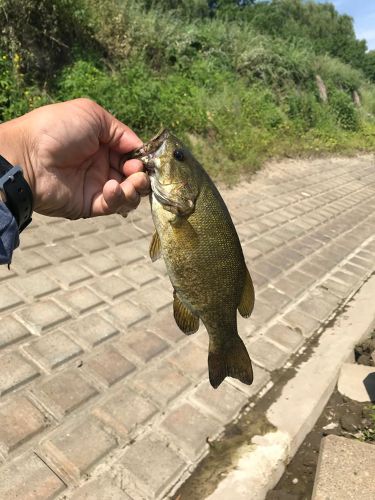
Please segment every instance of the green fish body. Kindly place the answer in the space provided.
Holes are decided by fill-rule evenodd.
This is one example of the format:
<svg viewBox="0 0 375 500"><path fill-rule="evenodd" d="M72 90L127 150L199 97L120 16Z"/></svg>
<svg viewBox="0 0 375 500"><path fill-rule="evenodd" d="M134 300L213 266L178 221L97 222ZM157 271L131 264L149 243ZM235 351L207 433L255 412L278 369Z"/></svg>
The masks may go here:
<svg viewBox="0 0 375 500"><path fill-rule="evenodd" d="M205 324L209 337L209 349L208 362L210 383L215 388L219 386L226 376L234 377L247 384L251 384L253 379L251 362L245 346L238 334L237 327L237 309L244 318L250 316L254 305L254 289L244 258L239 239L227 208L218 190L204 169L185 146L168 131L164 131L144 147L143 152L147 154L142 158L151 177L152 192L150 196L152 215L156 231L150 246L150 254L153 261L162 255L174 290L174 317L179 328L187 335L198 331L200 319Z"/></svg>

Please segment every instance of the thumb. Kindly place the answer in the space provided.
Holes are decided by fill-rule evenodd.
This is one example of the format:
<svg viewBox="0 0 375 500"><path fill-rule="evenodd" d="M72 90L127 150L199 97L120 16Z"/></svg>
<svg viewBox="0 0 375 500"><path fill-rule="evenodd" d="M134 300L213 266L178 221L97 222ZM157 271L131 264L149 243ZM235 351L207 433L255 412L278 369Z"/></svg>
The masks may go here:
<svg viewBox="0 0 375 500"><path fill-rule="evenodd" d="M139 137L126 125L124 124L103 108L98 105L98 113L100 121L99 141L103 144L105 144L115 151L121 153L125 153L142 145L143 143Z"/></svg>

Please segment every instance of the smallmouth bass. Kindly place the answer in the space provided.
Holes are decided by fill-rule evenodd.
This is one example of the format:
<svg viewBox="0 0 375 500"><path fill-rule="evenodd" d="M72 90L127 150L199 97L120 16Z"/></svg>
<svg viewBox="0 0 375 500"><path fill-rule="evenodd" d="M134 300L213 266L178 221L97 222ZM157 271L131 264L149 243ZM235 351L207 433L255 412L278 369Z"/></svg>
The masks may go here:
<svg viewBox="0 0 375 500"><path fill-rule="evenodd" d="M176 322L183 333L189 335L198 331L200 319L205 324L209 337L208 367L210 384L216 389L228 375L246 384L251 384L253 379L251 361L245 346L237 332L237 309L244 318L250 316L254 305L254 290L251 278L245 262L239 239L227 208L218 190L206 172L187 147L168 131L164 130L140 148L129 154L128 158L140 158L150 176L152 191L150 198L153 220L156 229L150 247L150 256L153 261L162 256L165 262L168 274L174 289L173 311Z"/></svg>

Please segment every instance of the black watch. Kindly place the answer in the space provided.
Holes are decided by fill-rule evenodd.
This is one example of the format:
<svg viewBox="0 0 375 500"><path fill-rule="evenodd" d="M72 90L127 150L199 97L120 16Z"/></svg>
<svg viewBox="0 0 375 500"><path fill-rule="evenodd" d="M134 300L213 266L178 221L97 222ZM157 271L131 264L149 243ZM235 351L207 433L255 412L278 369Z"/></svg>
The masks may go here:
<svg viewBox="0 0 375 500"><path fill-rule="evenodd" d="M10 164L7 160L0 155L0 189L5 195L5 203L15 218L20 232L28 226L32 219L33 203L33 198L31 189L24 177L21 168Z"/></svg>

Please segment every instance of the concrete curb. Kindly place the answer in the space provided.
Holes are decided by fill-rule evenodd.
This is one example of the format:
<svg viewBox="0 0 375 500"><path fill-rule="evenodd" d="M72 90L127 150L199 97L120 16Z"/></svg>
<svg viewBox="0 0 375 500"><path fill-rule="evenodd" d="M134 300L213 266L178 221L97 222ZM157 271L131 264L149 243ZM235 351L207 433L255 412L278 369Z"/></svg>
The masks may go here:
<svg viewBox="0 0 375 500"><path fill-rule="evenodd" d="M240 500L263 500L268 491L274 487L284 472L286 464L290 461L306 436L311 430L327 402L336 384L340 368L351 356L354 345L367 336L375 324L375 312L373 306L373 298L375 294L375 276L371 276L349 303L346 310L320 336L318 345L310 358L299 366L296 374L284 387L280 396L268 410L266 416L270 423L276 427L276 431L252 438L252 445L242 452L236 466L218 485L215 491L206 498L212 500L226 500L231 497Z"/></svg>

